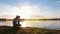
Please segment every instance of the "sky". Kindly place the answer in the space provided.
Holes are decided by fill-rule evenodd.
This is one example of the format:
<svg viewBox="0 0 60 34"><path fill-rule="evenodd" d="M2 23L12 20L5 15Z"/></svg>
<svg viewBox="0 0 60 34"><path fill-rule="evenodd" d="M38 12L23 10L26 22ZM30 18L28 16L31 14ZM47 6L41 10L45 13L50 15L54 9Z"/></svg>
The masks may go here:
<svg viewBox="0 0 60 34"><path fill-rule="evenodd" d="M23 18L29 18L31 17L36 18L34 17L41 18L39 17L44 18L60 18L60 0L0 0L0 17L9 17L17 15L19 15Z"/></svg>
<svg viewBox="0 0 60 34"><path fill-rule="evenodd" d="M9 20L10 18L14 18L16 15L20 15L21 16L21 18L35 18L36 19L36 18L60 18L60 0L0 0L0 18L8 18ZM31 23L31 22L25 23L26 22L22 23L22 26L32 25L31 26L39 26L40 27L41 26L42 27L46 26L46 27L50 27L51 26L52 28L56 28L56 27L59 28L60 25L59 22L60 23L60 21L57 22L57 21L56 22L54 21L52 22L52 21L49 22L50 21L46 22L46 21L42 22L41 21L39 22L38 21L35 23L35 21ZM7 23L4 22L4 23L0 23L0 26L1 24L4 24L4 25L10 25L13 24L11 22L9 23L7 22ZM30 24L29 23L30 23Z"/></svg>

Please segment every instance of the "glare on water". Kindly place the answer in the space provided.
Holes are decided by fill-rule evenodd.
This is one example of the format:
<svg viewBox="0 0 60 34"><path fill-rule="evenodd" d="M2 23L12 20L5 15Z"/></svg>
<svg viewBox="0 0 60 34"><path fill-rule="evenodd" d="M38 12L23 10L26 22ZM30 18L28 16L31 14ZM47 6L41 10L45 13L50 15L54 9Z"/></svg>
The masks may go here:
<svg viewBox="0 0 60 34"><path fill-rule="evenodd" d="M20 22L22 26L20 27L32 27L43 28L55 29L59 29L60 31L60 21L56 20L57 21L26 21ZM8 21L6 22L0 22L0 26L12 26L12 24L13 26L12 21Z"/></svg>

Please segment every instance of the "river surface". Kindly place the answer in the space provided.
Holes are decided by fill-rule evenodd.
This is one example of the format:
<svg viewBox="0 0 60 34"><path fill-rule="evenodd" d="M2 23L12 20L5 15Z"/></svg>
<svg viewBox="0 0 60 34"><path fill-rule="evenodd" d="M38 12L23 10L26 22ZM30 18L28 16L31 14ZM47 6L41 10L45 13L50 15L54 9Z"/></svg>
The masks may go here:
<svg viewBox="0 0 60 34"><path fill-rule="evenodd" d="M51 21L48 20L46 21L27 21L19 22L23 25L22 26L27 27L31 27L44 28L53 29L60 30L60 20L49 20ZM12 21L9 21L3 22L1 20L0 25L1 26L12 26L12 24L13 26Z"/></svg>

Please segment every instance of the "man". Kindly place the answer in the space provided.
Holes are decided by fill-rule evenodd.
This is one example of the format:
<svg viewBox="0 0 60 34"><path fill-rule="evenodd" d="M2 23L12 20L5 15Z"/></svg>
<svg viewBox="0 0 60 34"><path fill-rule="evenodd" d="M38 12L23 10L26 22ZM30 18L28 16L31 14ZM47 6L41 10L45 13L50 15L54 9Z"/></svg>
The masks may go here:
<svg viewBox="0 0 60 34"><path fill-rule="evenodd" d="M21 27L21 24L19 24L20 22L20 16L15 16L17 17L13 19L13 27L18 27L20 25Z"/></svg>
<svg viewBox="0 0 60 34"><path fill-rule="evenodd" d="M17 15L16 18L13 19L13 28L14 34L16 34L16 33L19 28L20 25L21 27L21 24L19 24L21 20L20 18L21 17Z"/></svg>

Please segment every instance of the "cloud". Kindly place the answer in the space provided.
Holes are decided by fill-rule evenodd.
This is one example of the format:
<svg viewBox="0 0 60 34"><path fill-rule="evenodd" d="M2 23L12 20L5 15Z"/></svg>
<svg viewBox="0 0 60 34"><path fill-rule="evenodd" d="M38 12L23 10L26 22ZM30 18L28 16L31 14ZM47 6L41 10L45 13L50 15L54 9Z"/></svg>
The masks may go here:
<svg viewBox="0 0 60 34"><path fill-rule="evenodd" d="M16 6L12 6L4 4L6 5L0 5L1 9L0 7L0 15L20 15L24 17L27 17L32 15L39 16L48 17L46 16L52 17L57 15L53 15L55 14L47 8L49 7L45 7L34 4L28 3L21 3ZM42 7L42 8L41 9L41 7Z"/></svg>
<svg viewBox="0 0 60 34"><path fill-rule="evenodd" d="M5 6L4 8L3 6L1 10L1 7L0 10L1 14L6 15L12 14L12 16L14 12L15 13L19 10L15 7L7 6L9 7Z"/></svg>
<svg viewBox="0 0 60 34"><path fill-rule="evenodd" d="M29 15L33 15L37 14L38 11L40 11L40 8L37 6L27 4L23 4L23 5L18 6L19 10L23 12L19 12L24 15L26 16ZM22 13L27 13L25 14Z"/></svg>
<svg viewBox="0 0 60 34"><path fill-rule="evenodd" d="M60 3L60 1L56 1L59 3Z"/></svg>
<svg viewBox="0 0 60 34"><path fill-rule="evenodd" d="M48 7L43 7L46 9L48 9Z"/></svg>
<svg viewBox="0 0 60 34"><path fill-rule="evenodd" d="M6 5L0 6L1 7L0 10L0 15L20 15L24 17L28 17L29 15L36 14L34 13L40 11L41 10L37 7L39 6L32 6L34 5L30 6L29 4L22 4L18 6L14 6ZM2 9L1 10L1 8L2 8Z"/></svg>
<svg viewBox="0 0 60 34"><path fill-rule="evenodd" d="M47 11L44 11L44 8L43 11L39 8L40 7L32 4L33 5L31 5L27 3L25 4L26 3L22 4L18 6L16 6L4 5L5 6L1 8L3 9L0 8L1 14L6 15L20 15L24 17L28 17L30 15L36 15L41 16L45 16L51 14ZM43 7L46 9L47 9L47 7Z"/></svg>

